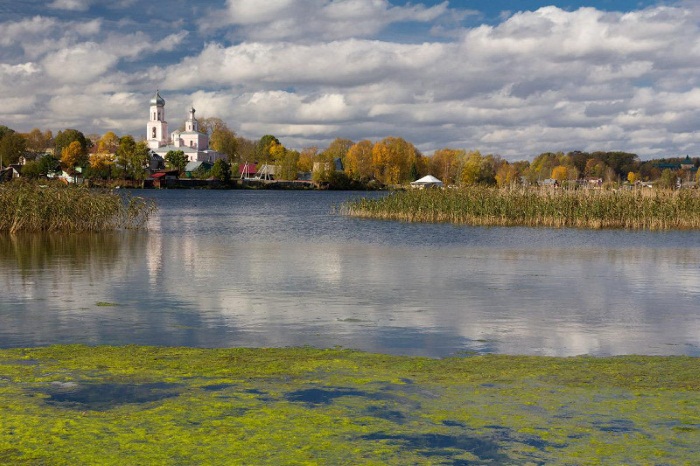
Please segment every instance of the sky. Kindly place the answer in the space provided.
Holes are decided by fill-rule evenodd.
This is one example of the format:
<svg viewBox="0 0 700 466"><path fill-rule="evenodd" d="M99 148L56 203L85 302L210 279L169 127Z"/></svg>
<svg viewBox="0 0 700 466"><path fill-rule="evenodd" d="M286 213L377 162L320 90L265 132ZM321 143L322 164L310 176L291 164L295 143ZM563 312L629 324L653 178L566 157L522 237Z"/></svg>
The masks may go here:
<svg viewBox="0 0 700 466"><path fill-rule="evenodd" d="M637 153L641 159L700 155L700 2L693 0L415 0L150 0L0 0L0 124L20 131L75 128L87 134L118 133L145 138L149 102L157 89L166 101L166 117L171 131L180 127L192 105L200 117L219 117L240 135L253 140L272 133L288 148L325 147L335 138L377 141L389 136L405 138L425 154L446 147L499 155L508 160L531 160L542 152L616 150Z"/></svg>

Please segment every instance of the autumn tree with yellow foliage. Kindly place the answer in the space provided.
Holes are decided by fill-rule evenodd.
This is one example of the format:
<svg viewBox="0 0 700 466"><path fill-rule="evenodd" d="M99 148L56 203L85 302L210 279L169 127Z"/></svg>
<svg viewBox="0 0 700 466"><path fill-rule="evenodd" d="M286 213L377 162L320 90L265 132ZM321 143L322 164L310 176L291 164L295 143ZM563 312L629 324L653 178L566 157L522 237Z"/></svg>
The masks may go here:
<svg viewBox="0 0 700 466"><path fill-rule="evenodd" d="M351 178L358 180L369 180L373 178L374 171L372 162L373 144L370 140L362 140L350 147L346 155L345 170Z"/></svg>
<svg viewBox="0 0 700 466"><path fill-rule="evenodd" d="M372 162L374 169L374 174L376 179L384 184L391 185L414 181L411 173L417 170L418 161L417 151L415 147L410 143L401 138L392 137L388 137L375 144L372 150Z"/></svg>
<svg viewBox="0 0 700 466"><path fill-rule="evenodd" d="M79 141L74 141L62 149L60 161L62 169L72 176L73 176L78 172L77 168L87 165L87 155Z"/></svg>
<svg viewBox="0 0 700 466"><path fill-rule="evenodd" d="M300 152L298 163L298 170L302 172L310 172L313 170L313 166L314 162L317 157L318 153L318 147L314 146L309 147L305 148Z"/></svg>
<svg viewBox="0 0 700 466"><path fill-rule="evenodd" d="M562 183L568 179L568 172L567 167L562 165L558 165L552 169L551 178L558 181L560 183Z"/></svg>
<svg viewBox="0 0 700 466"><path fill-rule="evenodd" d="M515 185L518 181L518 172L515 166L507 162L504 162L498 167L495 178L498 187L509 187Z"/></svg>
<svg viewBox="0 0 700 466"><path fill-rule="evenodd" d="M107 131L100 139L97 144L97 153L108 154L115 154L119 146L120 142L120 138L112 131Z"/></svg>
<svg viewBox="0 0 700 466"><path fill-rule="evenodd" d="M466 151L457 149L444 148L435 151L429 162L429 169L430 173L438 178L446 184L456 184L460 177L460 171L466 155Z"/></svg>

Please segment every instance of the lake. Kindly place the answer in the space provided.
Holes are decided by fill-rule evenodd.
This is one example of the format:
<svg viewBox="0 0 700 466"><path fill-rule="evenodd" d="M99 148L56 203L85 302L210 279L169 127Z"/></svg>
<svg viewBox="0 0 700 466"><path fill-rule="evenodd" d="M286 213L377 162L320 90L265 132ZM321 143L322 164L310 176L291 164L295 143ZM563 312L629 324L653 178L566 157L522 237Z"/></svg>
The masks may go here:
<svg viewBox="0 0 700 466"><path fill-rule="evenodd" d="M498 353L566 356L580 354L603 355L635 354L700 356L700 232L646 232L519 228L494 228L405 223L355 219L338 214L338 208L346 199L386 194L312 191L231 191L153 190L132 193L156 199L159 209L150 221L148 231L74 235L0 235L0 347L21 347L65 343L215 347L338 346L376 352L437 357L478 353Z"/></svg>

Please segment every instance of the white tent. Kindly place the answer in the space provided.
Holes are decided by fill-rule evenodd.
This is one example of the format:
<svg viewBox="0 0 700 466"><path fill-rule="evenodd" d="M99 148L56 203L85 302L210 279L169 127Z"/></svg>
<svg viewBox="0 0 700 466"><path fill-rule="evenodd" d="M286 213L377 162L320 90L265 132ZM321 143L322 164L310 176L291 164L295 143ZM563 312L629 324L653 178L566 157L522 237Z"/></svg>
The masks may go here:
<svg viewBox="0 0 700 466"><path fill-rule="evenodd" d="M415 188L443 187L443 182L431 175L428 175L420 179L411 183L411 186Z"/></svg>

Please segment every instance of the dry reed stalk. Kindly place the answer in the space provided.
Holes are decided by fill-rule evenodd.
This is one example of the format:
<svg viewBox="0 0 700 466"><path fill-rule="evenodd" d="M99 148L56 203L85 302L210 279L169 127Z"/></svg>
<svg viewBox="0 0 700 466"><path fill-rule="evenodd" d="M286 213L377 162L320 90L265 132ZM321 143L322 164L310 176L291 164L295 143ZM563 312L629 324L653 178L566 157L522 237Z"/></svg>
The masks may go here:
<svg viewBox="0 0 700 466"><path fill-rule="evenodd" d="M57 184L43 186L33 183L13 182L0 186L0 231L15 233L22 231L57 231L74 232L103 231L124 228L142 228L146 226L149 216L155 209L153 202L136 197L123 198L112 192L91 190L87 188Z"/></svg>
<svg viewBox="0 0 700 466"><path fill-rule="evenodd" d="M371 200L363 199L345 204L343 213L357 217L418 222L446 222L460 224L492 226L536 226L555 227L642 229L651 230L686 229L700 229L700 193L696 191L648 191L561 190L522 188L512 189L500 189L476 187L462 190L439 190L409 191L394 193L384 198Z"/></svg>

